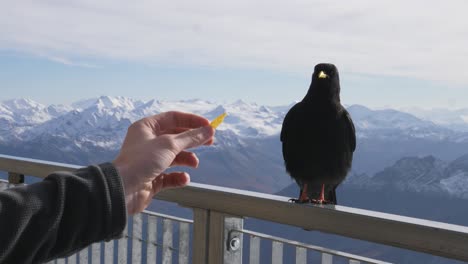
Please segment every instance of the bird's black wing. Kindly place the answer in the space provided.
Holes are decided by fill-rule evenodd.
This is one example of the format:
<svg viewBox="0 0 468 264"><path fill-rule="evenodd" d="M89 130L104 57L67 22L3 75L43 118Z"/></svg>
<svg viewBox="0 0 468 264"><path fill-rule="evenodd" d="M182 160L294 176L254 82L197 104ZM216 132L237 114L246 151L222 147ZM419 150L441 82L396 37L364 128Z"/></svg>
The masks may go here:
<svg viewBox="0 0 468 264"><path fill-rule="evenodd" d="M290 133L296 129L296 124L297 126L298 121L296 117L301 114L297 113L299 112L301 107L301 103L299 102L290 109L286 115L283 121L282 128L280 136L280 140L284 143L287 137Z"/></svg>
<svg viewBox="0 0 468 264"><path fill-rule="evenodd" d="M356 142L355 127L352 120L350 115L349 114L346 109L343 109L343 113L345 124L347 138L349 141L349 145L352 152L354 152L356 148Z"/></svg>

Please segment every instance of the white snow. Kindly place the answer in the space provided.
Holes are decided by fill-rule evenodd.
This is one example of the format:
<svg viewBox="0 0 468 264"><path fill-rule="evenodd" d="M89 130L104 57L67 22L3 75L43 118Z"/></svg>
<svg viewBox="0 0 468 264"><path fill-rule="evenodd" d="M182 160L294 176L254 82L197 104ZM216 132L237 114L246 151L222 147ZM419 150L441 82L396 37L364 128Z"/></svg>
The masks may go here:
<svg viewBox="0 0 468 264"><path fill-rule="evenodd" d="M441 180L440 183L441 187L446 191L454 195L465 198L468 198L468 173L464 171L458 170L449 177Z"/></svg>
<svg viewBox="0 0 468 264"><path fill-rule="evenodd" d="M85 138L96 140L103 147L111 146L110 140L115 137L123 137L129 124L146 116L166 111L178 111L191 112L204 116L210 120L224 112L228 114L224 123L217 129L231 132L240 137L258 137L273 136L280 133L283 120L286 113L294 104L271 107L248 102L241 100L229 103L222 103L199 99L171 101L153 99L148 101L135 100L130 98L122 97L102 96L81 101L68 105L55 105L45 106L28 99L18 99L5 101L0 103L0 123L3 127L0 135L5 141L9 138L28 140L38 137L44 134L68 137L74 140L81 138L81 142ZM348 108L354 121L358 137L369 137L389 138L393 137L426 138L437 140L448 139L458 143L468 141L468 134L454 131L448 128L429 121L420 119L413 115L392 109L374 110L358 105L353 105Z"/></svg>

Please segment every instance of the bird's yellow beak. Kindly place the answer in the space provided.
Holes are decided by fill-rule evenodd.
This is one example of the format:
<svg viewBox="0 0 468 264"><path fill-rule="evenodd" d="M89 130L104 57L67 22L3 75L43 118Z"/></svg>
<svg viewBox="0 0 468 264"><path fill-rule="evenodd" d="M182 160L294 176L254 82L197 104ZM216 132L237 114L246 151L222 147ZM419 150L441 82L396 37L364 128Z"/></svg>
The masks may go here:
<svg viewBox="0 0 468 264"><path fill-rule="evenodd" d="M324 71L320 71L318 77L319 78L323 79L328 77L328 76Z"/></svg>

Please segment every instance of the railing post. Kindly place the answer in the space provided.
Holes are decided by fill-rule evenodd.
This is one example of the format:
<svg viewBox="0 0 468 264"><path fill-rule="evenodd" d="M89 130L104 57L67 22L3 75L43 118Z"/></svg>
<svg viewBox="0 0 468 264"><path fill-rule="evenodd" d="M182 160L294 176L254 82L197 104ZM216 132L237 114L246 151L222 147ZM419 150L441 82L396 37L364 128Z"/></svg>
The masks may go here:
<svg viewBox="0 0 468 264"><path fill-rule="evenodd" d="M227 264L232 263L242 263L242 234L235 230L242 230L243 226L243 219L241 218L235 217L214 211L210 211L209 218L209 249L208 264L223 263Z"/></svg>
<svg viewBox="0 0 468 264"><path fill-rule="evenodd" d="M223 263L227 264L234 263L242 263L242 249L243 237L242 233L236 232L243 229L243 219L218 212L209 210L194 208L193 239L193 250L192 263L197 264L216 264Z"/></svg>
<svg viewBox="0 0 468 264"><path fill-rule="evenodd" d="M208 214L208 210L196 208L193 208L193 239L192 246L193 244L192 264L206 264L208 257L208 229L209 225L208 221L209 219Z"/></svg>

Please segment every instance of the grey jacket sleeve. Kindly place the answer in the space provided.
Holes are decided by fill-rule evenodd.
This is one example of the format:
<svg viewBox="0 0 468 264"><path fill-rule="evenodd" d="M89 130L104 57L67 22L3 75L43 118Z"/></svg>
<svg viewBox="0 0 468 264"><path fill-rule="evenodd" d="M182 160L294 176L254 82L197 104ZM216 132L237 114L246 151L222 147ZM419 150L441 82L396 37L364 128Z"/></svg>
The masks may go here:
<svg viewBox="0 0 468 264"><path fill-rule="evenodd" d="M55 258L69 255L97 241L108 240L121 236L125 226L127 217L122 181L115 168L110 162L95 166L91 166L72 172L57 172L50 175L41 182L25 186L10 189L0 192L0 263L41 263Z"/></svg>

